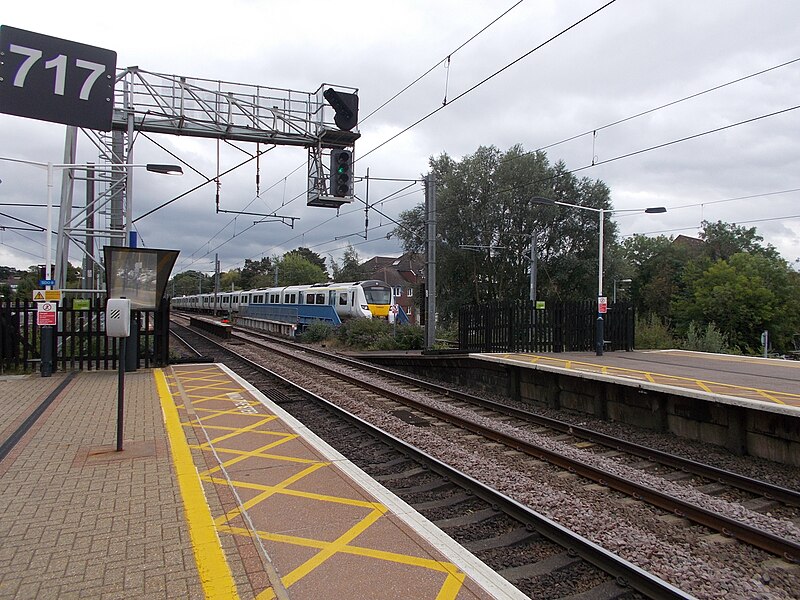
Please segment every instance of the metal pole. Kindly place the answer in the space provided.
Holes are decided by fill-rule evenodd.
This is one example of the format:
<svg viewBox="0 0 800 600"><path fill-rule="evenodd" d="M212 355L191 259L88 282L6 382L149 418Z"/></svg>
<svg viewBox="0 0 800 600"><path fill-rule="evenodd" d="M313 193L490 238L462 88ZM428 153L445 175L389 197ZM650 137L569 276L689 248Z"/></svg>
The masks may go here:
<svg viewBox="0 0 800 600"><path fill-rule="evenodd" d="M52 244L51 240L52 236L52 199L53 177L53 163L47 162L47 221L45 251L45 279L51 280L52 276L51 263ZM53 334L53 326L46 325L41 327L40 335L41 337L41 354L40 371L42 377L51 377L53 369L53 349L54 345ZM52 286L46 285L46 289L50 290Z"/></svg>
<svg viewBox="0 0 800 600"><path fill-rule="evenodd" d="M535 305L537 293L536 287L537 285L537 256L536 247L538 239L537 233L535 231L531 233L530 267L530 293L529 300Z"/></svg>
<svg viewBox="0 0 800 600"><path fill-rule="evenodd" d="M599 237L598 280L597 309L596 340L596 356L603 356L604 332L604 320L603 315L600 311L599 303L603 293L603 251L604 233L603 229L604 221L604 209L599 209Z"/></svg>
<svg viewBox="0 0 800 600"><path fill-rule="evenodd" d="M83 285L84 289L91 289L94 285L93 273L94 269L94 206L94 178L95 172L91 162L87 167L86 173L87 177L86 188L86 226L85 249L83 277Z"/></svg>
<svg viewBox="0 0 800 600"><path fill-rule="evenodd" d="M427 251L426 272L426 301L425 348L429 350L433 348L435 341L436 304L435 300L436 288L436 187L435 176L431 173L426 177L425 194L427 227L426 232L426 247Z"/></svg>
<svg viewBox="0 0 800 600"><path fill-rule="evenodd" d="M117 436L116 451L123 451L124 404L124 384L126 365L126 347L127 337L120 337L118 369L118 395L117 418Z"/></svg>

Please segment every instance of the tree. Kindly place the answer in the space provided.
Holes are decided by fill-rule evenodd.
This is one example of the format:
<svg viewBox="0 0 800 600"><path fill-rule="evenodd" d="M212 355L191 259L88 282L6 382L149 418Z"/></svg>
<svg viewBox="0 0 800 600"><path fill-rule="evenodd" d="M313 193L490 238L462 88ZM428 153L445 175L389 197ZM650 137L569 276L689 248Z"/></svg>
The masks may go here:
<svg viewBox="0 0 800 600"><path fill-rule="evenodd" d="M367 279L369 275L362 266L358 253L352 245L348 244L347 248L344 251L342 261L340 266L335 260L332 260L333 282L344 282L361 281Z"/></svg>
<svg viewBox="0 0 800 600"><path fill-rule="evenodd" d="M773 346L780 351L791 350L791 339L800 329L800 274L792 270L785 260L757 253L739 252L726 259L719 259L707 266L701 260L688 264L684 277L686 291L672 303L678 329L685 330L693 322L705 325L713 322L733 345L746 352L757 352L761 344L760 337L762 332L768 329Z"/></svg>
<svg viewBox="0 0 800 600"><path fill-rule="evenodd" d="M167 294L173 297L203 293L213 292L214 287L213 278L198 271L191 270L175 274L168 284L166 291Z"/></svg>
<svg viewBox="0 0 800 600"><path fill-rule="evenodd" d="M303 285L315 283L323 283L328 281L327 273L317 264L311 262L296 252L292 251L285 254L283 258L275 262L278 272L278 281L280 286L295 285Z"/></svg>
<svg viewBox="0 0 800 600"><path fill-rule="evenodd" d="M259 286L255 280L260 276L264 276L271 272L273 268L272 261L269 257L264 257L259 261L254 261L249 259L245 259L244 265L241 271L239 284L243 290L255 289Z"/></svg>
<svg viewBox="0 0 800 600"><path fill-rule="evenodd" d="M528 299L529 288L530 248L532 234L536 233L539 270L538 298L593 299L597 291L598 213L593 211L532 203L531 199L537 196L595 209L611 209L609 190L601 181L575 178L562 161L551 167L543 151L527 153L517 144L504 153L493 147L479 147L475 153L457 162L445 153L429 161L437 186L437 306L440 318L447 324L454 321L462 304L488 301ZM425 207L421 205L401 214L400 224L393 232L402 242L406 251L420 251L425 243ZM607 250L616 246L616 224L608 217L603 224ZM613 276L613 267L606 275Z"/></svg>
<svg viewBox="0 0 800 600"><path fill-rule="evenodd" d="M705 242L705 254L713 261L722 259L726 260L737 253L745 252L753 254L759 254L771 258L779 258L779 252L770 244L762 246L763 237L757 235L755 227L747 228L719 221L715 223L703 221L699 238Z"/></svg>
<svg viewBox="0 0 800 600"><path fill-rule="evenodd" d="M327 274L327 270L325 262L325 258L305 247L299 247L296 249L290 251L283 256L285 257L291 254L299 256L309 262L318 266Z"/></svg>
<svg viewBox="0 0 800 600"><path fill-rule="evenodd" d="M241 286L241 269L232 269L226 272L220 274L220 288L222 291L226 291L238 289L243 289Z"/></svg>

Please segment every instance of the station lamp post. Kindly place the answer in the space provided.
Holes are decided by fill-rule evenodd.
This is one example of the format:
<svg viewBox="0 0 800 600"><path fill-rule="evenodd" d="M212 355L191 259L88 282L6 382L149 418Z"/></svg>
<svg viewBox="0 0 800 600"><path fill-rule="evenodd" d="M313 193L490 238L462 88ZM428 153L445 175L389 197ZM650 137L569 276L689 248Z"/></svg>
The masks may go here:
<svg viewBox="0 0 800 600"><path fill-rule="evenodd" d="M530 199L533 204L555 205L598 213L599 238L598 245L598 283L597 304L598 308L596 325L595 342L596 356L602 356L604 345L604 316L605 303L600 303L603 299L603 265L604 243L604 218L606 214L624 212L641 212L651 214L667 212L665 207L652 207L640 209L632 209L614 210L591 207L568 203L537 196Z"/></svg>
<svg viewBox="0 0 800 600"><path fill-rule="evenodd" d="M48 162L41 162L5 157L0 157L0 161L4 161L29 165L46 170L47 176L47 218L45 248L44 252L45 264L45 280L52 281L52 215L53 211L52 200L52 192L54 184L54 172L75 169L100 169L99 165L91 164L63 164ZM41 339L41 373L43 377L51 376L53 364L53 333L52 326L42 326ZM176 165L155 164L151 163L142 164L119 163L110 165L106 168L111 171L133 168L145 168L150 172L179 175L183 173L182 168ZM45 289L50 289L52 285L47 284ZM61 286L67 282L56 282Z"/></svg>

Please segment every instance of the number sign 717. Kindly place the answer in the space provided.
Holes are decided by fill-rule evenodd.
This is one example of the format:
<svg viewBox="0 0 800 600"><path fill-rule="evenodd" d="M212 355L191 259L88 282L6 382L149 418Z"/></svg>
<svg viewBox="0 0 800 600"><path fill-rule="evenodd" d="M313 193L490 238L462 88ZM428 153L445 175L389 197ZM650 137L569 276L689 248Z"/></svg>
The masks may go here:
<svg viewBox="0 0 800 600"><path fill-rule="evenodd" d="M3 25L0 29L0 112L9 114L106 131L110 130L113 112L113 92L116 63L116 52L10 27Z"/></svg>

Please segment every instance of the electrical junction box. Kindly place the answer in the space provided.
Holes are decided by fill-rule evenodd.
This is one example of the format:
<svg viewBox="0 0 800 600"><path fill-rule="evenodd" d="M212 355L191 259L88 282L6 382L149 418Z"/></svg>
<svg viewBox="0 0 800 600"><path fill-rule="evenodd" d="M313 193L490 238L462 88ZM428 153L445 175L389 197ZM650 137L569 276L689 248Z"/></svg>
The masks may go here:
<svg viewBox="0 0 800 600"><path fill-rule="evenodd" d="M130 333L130 328L131 300L126 298L119 298L117 299L110 299L107 301L106 318L106 333L107 337L129 337Z"/></svg>

